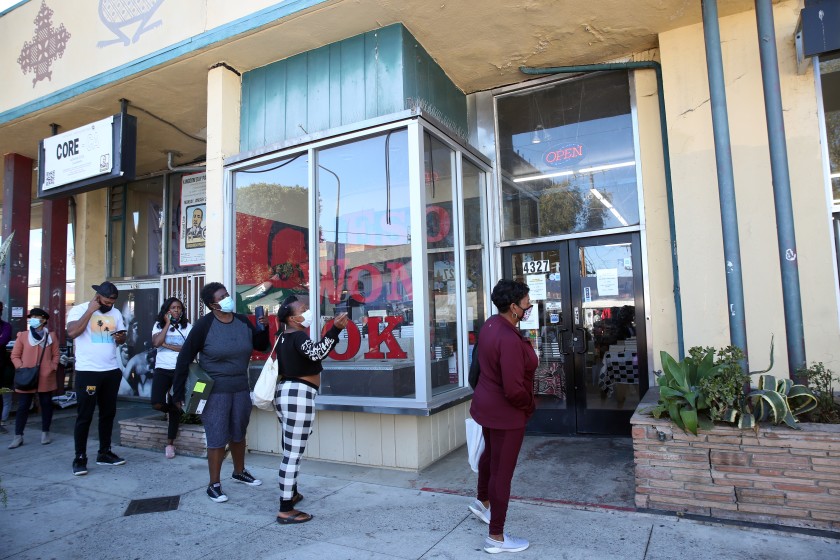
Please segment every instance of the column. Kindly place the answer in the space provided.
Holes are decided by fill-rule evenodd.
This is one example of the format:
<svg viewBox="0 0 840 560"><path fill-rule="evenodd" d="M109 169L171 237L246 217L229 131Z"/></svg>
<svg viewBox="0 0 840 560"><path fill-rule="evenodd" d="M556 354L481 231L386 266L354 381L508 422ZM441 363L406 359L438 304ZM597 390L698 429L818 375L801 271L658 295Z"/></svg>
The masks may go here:
<svg viewBox="0 0 840 560"><path fill-rule="evenodd" d="M225 283L229 290L233 290L232 254L233 248L232 230L233 215L226 215L226 206L224 158L239 152L241 87L240 73L222 62L210 68L208 74L206 170L207 176L207 228L205 254L206 258L206 282L218 281Z"/></svg>
<svg viewBox="0 0 840 560"><path fill-rule="evenodd" d="M33 174L33 159L13 153L4 155L4 170L2 220L2 237L5 242L14 233L12 241L6 252L4 263L0 268L0 297L5 305L5 319L11 323L13 332L18 332L26 329L26 308L28 304L28 276L31 198Z"/></svg>

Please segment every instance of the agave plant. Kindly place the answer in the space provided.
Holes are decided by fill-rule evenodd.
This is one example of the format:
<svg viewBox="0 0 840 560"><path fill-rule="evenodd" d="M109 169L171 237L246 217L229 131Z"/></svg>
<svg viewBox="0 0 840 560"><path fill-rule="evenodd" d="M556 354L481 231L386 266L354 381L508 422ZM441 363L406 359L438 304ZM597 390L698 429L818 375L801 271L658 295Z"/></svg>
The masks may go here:
<svg viewBox="0 0 840 560"><path fill-rule="evenodd" d="M709 410L709 404L703 392L699 388L700 382L713 377L719 373L721 366L714 364L714 349L709 349L703 353L687 357L680 363L666 352L660 353L664 373L658 377L657 382L660 388L659 404L651 412L657 419L665 412L682 429L696 435L699 426L705 429L712 427L712 422L704 412Z"/></svg>
<svg viewBox="0 0 840 560"><path fill-rule="evenodd" d="M759 422L769 420L776 424L784 423L794 429L798 429L796 417L816 409L818 405L818 399L809 388L803 385L795 384L791 379L777 379L771 375L761 375L758 384L758 388L748 393L748 398L753 404L754 419Z"/></svg>

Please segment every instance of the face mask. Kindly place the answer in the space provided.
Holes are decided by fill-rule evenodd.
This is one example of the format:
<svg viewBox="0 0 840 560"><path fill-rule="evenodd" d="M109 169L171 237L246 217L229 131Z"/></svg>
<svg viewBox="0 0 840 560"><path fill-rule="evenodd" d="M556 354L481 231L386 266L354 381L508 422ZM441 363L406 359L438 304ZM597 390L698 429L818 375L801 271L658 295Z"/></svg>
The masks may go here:
<svg viewBox="0 0 840 560"><path fill-rule="evenodd" d="M308 309L304 313L299 316L303 318L303 321L299 324L304 328L309 328L312 323L312 311Z"/></svg>
<svg viewBox="0 0 840 560"><path fill-rule="evenodd" d="M113 305L100 305L99 310L102 314L107 313L112 309L113 309Z"/></svg>
<svg viewBox="0 0 840 560"><path fill-rule="evenodd" d="M235 308L235 303L231 296L226 297L217 303L220 307L220 311L227 313L232 313Z"/></svg>
<svg viewBox="0 0 840 560"><path fill-rule="evenodd" d="M30 318L28 321L29 326L34 329L36 329L40 328L42 324L42 320L38 318Z"/></svg>
<svg viewBox="0 0 840 560"><path fill-rule="evenodd" d="M533 309L533 304L526 309L524 309L524 315L523 313L522 321L526 321L527 322L531 314Z"/></svg>

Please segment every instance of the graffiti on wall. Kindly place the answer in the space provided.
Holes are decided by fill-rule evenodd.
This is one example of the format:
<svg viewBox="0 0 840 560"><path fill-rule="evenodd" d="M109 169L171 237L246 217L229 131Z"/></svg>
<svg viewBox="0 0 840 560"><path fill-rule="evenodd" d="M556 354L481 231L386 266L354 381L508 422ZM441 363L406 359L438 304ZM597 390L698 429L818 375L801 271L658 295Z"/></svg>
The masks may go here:
<svg viewBox="0 0 840 560"><path fill-rule="evenodd" d="M99 17L102 22L117 38L99 41L96 45L100 48L121 43L124 47L137 42L143 34L162 25L162 19L151 21L154 15L164 0L99 0ZM134 28L134 34L130 39L128 34Z"/></svg>
<svg viewBox="0 0 840 560"><path fill-rule="evenodd" d="M71 36L63 24L55 28L52 22L53 10L47 6L46 2L42 1L40 9L34 21L35 27L31 41L25 41L17 61L21 68L24 75L30 72L34 72L33 89L38 81L52 78L51 67L55 61L63 56L68 42Z"/></svg>

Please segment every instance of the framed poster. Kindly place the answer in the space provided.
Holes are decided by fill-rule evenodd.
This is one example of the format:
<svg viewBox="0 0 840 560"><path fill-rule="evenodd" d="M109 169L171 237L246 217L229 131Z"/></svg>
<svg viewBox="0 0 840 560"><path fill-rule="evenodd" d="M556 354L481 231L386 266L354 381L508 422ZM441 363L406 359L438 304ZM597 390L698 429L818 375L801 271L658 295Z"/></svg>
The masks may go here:
<svg viewBox="0 0 840 560"><path fill-rule="evenodd" d="M181 192L181 219L179 241L180 245L179 262L180 266L192 266L203 265L205 261L206 229L206 172L182 176Z"/></svg>

